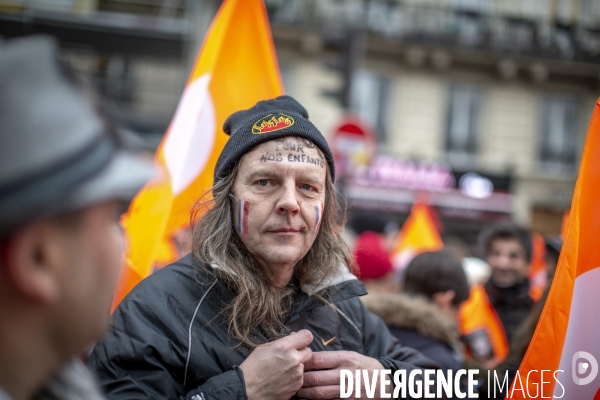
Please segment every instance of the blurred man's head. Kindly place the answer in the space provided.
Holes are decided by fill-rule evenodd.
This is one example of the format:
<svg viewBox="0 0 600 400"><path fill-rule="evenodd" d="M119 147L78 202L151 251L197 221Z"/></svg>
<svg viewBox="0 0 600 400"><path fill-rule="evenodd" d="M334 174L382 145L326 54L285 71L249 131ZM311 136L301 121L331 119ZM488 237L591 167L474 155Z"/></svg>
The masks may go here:
<svg viewBox="0 0 600 400"><path fill-rule="evenodd" d="M27 397L48 375L98 337L107 323L114 289L124 255L123 235L116 222L123 206L152 174L152 167L119 148L115 135L57 61L55 41L39 37L14 40L0 46L0 232L0 349L3 361L12 363L15 377L0 373L0 385L15 398ZM27 380L18 374L28 373ZM26 364L30 356L33 364Z"/></svg>
<svg viewBox="0 0 600 400"><path fill-rule="evenodd" d="M499 287L510 287L516 284L523 282L527 279L532 255L532 244L531 235L525 230L513 224L505 224L491 226L481 232L480 241L485 252L486 259L492 270L491 281Z"/></svg>
<svg viewBox="0 0 600 400"><path fill-rule="evenodd" d="M424 296L433 302L448 315L455 316L461 303L469 297L469 286L460 259L455 256L454 252L447 250L432 252L423 252L414 257L404 271L403 291L409 294Z"/></svg>
<svg viewBox="0 0 600 400"><path fill-rule="evenodd" d="M3 252L0 262L0 285L1 297L5 307L1 306L3 318L7 313L30 313L38 319L34 322L40 332L50 336L57 356L64 361L80 351L99 337L107 323L113 294L120 269L123 263L124 247L123 235L117 223L121 206L117 200L108 200L69 213L32 221L14 231L2 240Z"/></svg>

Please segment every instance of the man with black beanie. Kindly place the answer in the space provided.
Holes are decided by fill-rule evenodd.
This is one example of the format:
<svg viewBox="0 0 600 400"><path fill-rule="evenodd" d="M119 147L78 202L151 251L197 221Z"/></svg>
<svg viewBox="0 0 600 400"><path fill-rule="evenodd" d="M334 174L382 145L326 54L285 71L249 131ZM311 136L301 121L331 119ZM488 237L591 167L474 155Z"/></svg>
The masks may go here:
<svg viewBox="0 0 600 400"><path fill-rule="evenodd" d="M389 370L411 370L435 365L415 351L402 347L390 334L383 322L365 309L358 297L366 293L364 287L350 272L351 256L340 235L342 228L336 220L338 205L333 185L335 170L332 154L324 137L309 120L306 110L291 97L282 96L275 99L259 102L252 108L235 113L224 123L224 130L230 137L216 164L211 200L200 203L201 218L193 229L192 254L165 268L143 281L128 295L115 312L113 325L105 339L95 347L89 363L98 373L110 399L152 399L175 398L196 400L322 398L340 398L340 369Z"/></svg>

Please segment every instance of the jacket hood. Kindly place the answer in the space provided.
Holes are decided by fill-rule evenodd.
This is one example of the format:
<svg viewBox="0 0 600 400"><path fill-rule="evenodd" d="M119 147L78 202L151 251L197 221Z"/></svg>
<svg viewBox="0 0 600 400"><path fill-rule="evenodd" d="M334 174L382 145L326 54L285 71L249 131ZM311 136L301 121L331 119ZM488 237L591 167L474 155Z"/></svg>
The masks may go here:
<svg viewBox="0 0 600 400"><path fill-rule="evenodd" d="M415 330L423 335L436 339L453 347L459 346L459 333L457 323L447 316L433 304L424 298L420 297L410 297L404 294L398 293L387 293L385 294L369 294L361 298L366 307L372 312L377 315L389 326L395 326L401 328Z"/></svg>
<svg viewBox="0 0 600 400"><path fill-rule="evenodd" d="M346 265L342 264L337 266L336 272L332 275L331 279L325 282L321 282L316 284L306 283L304 290L309 294L313 294L323 290L327 288L339 285L346 282L353 281L358 282L357 277L351 273Z"/></svg>

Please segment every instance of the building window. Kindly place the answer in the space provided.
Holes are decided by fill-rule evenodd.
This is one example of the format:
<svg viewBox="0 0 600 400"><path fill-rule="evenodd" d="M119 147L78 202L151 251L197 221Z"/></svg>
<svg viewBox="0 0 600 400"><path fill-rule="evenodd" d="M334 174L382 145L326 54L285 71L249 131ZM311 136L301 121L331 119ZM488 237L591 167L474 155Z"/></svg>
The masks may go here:
<svg viewBox="0 0 600 400"><path fill-rule="evenodd" d="M456 160L459 158L474 156L477 151L480 126L480 116L482 95L480 89L474 86L468 85L455 85L450 88L448 114L446 129L446 152L449 157L451 162L462 162L470 160Z"/></svg>
<svg viewBox="0 0 600 400"><path fill-rule="evenodd" d="M366 70L359 70L354 76L353 80L351 98L351 109L359 118L367 123L376 133L379 145L387 143L386 134L386 119L389 90L389 79Z"/></svg>
<svg viewBox="0 0 600 400"><path fill-rule="evenodd" d="M563 95L548 95L544 97L542 104L542 128L540 146L540 159L543 164L569 168L574 167L577 157L577 128L578 106L577 101L574 97Z"/></svg>

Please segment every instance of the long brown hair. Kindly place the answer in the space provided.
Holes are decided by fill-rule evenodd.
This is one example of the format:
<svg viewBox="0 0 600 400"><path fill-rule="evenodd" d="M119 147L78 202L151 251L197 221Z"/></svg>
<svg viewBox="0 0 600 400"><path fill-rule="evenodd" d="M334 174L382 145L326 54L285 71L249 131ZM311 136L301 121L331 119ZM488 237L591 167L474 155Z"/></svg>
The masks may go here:
<svg viewBox="0 0 600 400"><path fill-rule="evenodd" d="M269 288L270 278L242 243L234 227L233 212L235 206L232 191L239 166L239 161L226 176L215 183L212 189L212 199L206 200L210 193L205 194L195 207L192 218L198 222L193 227L192 254L201 263L216 265L218 269L213 269L213 273L235 293L235 298L228 305L225 311L229 324L229 332L239 340L240 344L252 349L259 345L261 335L271 340L281 337L284 332L283 320L290 310L296 286L308 292L310 287L325 287L338 272L340 268L352 268L352 260L350 251L341 237L343 227L338 221L339 205L330 173L326 171L326 186L324 210L320 229L310 250L296 265L292 281L298 286L290 284L279 293ZM203 216L198 220L197 215Z"/></svg>

